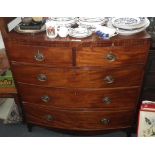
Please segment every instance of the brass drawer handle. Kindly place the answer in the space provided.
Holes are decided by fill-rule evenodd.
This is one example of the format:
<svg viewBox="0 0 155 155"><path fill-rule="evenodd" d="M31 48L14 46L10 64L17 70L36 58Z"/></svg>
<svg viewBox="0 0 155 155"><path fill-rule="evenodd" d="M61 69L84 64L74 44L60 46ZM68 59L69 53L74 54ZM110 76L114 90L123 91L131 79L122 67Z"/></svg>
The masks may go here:
<svg viewBox="0 0 155 155"><path fill-rule="evenodd" d="M107 97L104 97L102 100L104 104L111 104L111 98Z"/></svg>
<svg viewBox="0 0 155 155"><path fill-rule="evenodd" d="M101 124L106 125L108 125L110 122L110 120L106 118L102 118L101 120Z"/></svg>
<svg viewBox="0 0 155 155"><path fill-rule="evenodd" d="M54 119L55 118L51 115L46 115L46 120L49 121L53 121Z"/></svg>
<svg viewBox="0 0 155 155"><path fill-rule="evenodd" d="M108 84L110 84L114 82L114 78L110 75L108 77L107 75L104 79L104 81Z"/></svg>
<svg viewBox="0 0 155 155"><path fill-rule="evenodd" d="M37 77L38 80L41 81L46 81L47 80L47 76L44 74L39 74Z"/></svg>
<svg viewBox="0 0 155 155"><path fill-rule="evenodd" d="M41 100L46 103L49 102L50 98L48 95L45 95L41 97Z"/></svg>
<svg viewBox="0 0 155 155"><path fill-rule="evenodd" d="M117 58L116 55L115 55L112 53L108 53L106 57L107 60L113 62L114 60L115 62Z"/></svg>
<svg viewBox="0 0 155 155"><path fill-rule="evenodd" d="M35 60L40 62L44 60L44 56L38 49L38 53L34 56Z"/></svg>

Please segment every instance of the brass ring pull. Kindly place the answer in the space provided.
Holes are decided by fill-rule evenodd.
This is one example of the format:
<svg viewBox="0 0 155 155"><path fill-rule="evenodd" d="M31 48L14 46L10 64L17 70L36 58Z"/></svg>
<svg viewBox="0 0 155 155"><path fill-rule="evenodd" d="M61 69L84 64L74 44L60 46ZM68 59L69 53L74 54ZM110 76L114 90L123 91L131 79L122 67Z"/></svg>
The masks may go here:
<svg viewBox="0 0 155 155"><path fill-rule="evenodd" d="M38 49L38 53L34 56L35 60L40 62L44 60L44 56Z"/></svg>
<svg viewBox="0 0 155 155"><path fill-rule="evenodd" d="M47 76L44 74L39 74L37 77L38 80L41 81L46 81L47 80Z"/></svg>
<svg viewBox="0 0 155 155"><path fill-rule="evenodd" d="M41 97L41 100L46 103L49 102L50 98L48 95L45 95Z"/></svg>
<svg viewBox="0 0 155 155"><path fill-rule="evenodd" d="M102 100L104 104L111 104L111 98L107 97L104 97Z"/></svg>
<svg viewBox="0 0 155 155"><path fill-rule="evenodd" d="M110 84L114 82L114 78L110 75L108 77L107 75L104 79L104 81L108 84Z"/></svg>
<svg viewBox="0 0 155 155"><path fill-rule="evenodd" d="M117 58L116 55L115 55L112 53L108 53L106 57L107 60L113 62L114 60L115 62Z"/></svg>
<svg viewBox="0 0 155 155"><path fill-rule="evenodd" d="M108 125L110 122L110 120L106 118L102 118L101 120L101 124L106 125Z"/></svg>
<svg viewBox="0 0 155 155"><path fill-rule="evenodd" d="M47 121L53 121L54 119L55 118L51 115L47 115L46 118Z"/></svg>

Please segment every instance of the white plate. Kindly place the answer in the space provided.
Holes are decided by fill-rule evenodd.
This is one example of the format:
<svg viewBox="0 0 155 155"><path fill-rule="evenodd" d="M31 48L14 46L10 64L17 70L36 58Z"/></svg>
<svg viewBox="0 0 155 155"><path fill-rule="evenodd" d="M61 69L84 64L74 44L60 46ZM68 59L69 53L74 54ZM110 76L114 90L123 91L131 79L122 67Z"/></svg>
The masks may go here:
<svg viewBox="0 0 155 155"><path fill-rule="evenodd" d="M49 20L55 23L56 23L57 26L61 26L70 27L74 24L76 23L76 18L72 17L51 17Z"/></svg>
<svg viewBox="0 0 155 155"><path fill-rule="evenodd" d="M76 18L72 17L51 17L50 19L57 22L69 22L74 20Z"/></svg>
<svg viewBox="0 0 155 155"><path fill-rule="evenodd" d="M96 18L89 18L81 17L80 19L79 17L79 21L78 24L82 27L87 28L91 28L95 29L98 25L104 25L106 23L106 19L104 18L98 18L100 17Z"/></svg>
<svg viewBox="0 0 155 155"><path fill-rule="evenodd" d="M18 24L14 29L16 32L21 33L37 33L42 32L46 30L46 26L44 25L42 26L40 30L24 30L20 29L20 26Z"/></svg>
<svg viewBox="0 0 155 155"><path fill-rule="evenodd" d="M94 17L81 17L80 16L79 21L84 22L91 22L89 23L96 22L94 23L105 21L105 18L97 17L92 18Z"/></svg>
<svg viewBox="0 0 155 155"><path fill-rule="evenodd" d="M85 38L92 35L92 31L86 28L80 28L82 27L78 28L70 29L69 34L69 36L76 38Z"/></svg>
<svg viewBox="0 0 155 155"><path fill-rule="evenodd" d="M148 27L150 23L149 20L148 20L146 25L144 27L137 29L133 30L129 30L117 29L118 34L121 35L133 35L139 33L143 31ZM111 21L110 20L107 24L107 27L114 28Z"/></svg>
<svg viewBox="0 0 155 155"><path fill-rule="evenodd" d="M145 24L146 26L149 21L147 18L140 17L140 21L139 24L133 25L128 25L122 26L124 25L117 27L119 28L128 30L132 30L141 28L145 26ZM115 28L115 25L114 26Z"/></svg>
<svg viewBox="0 0 155 155"><path fill-rule="evenodd" d="M140 18L136 18L124 17L125 18L121 17L123 18L112 18L112 20L111 20L113 25L118 28L127 29L131 27L134 27L138 25L138 23L139 25L141 21Z"/></svg>

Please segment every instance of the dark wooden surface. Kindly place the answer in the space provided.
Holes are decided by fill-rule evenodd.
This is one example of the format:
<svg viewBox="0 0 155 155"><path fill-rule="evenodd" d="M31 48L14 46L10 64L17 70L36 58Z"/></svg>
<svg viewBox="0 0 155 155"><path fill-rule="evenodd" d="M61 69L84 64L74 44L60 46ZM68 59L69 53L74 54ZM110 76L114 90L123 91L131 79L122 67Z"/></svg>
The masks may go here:
<svg viewBox="0 0 155 155"><path fill-rule="evenodd" d="M34 64L39 65L43 65L60 66L72 66L72 49L70 48L57 47L49 48L50 47L32 46L21 45L13 44L9 43L7 47L8 50L13 52L8 53L12 61L22 62ZM38 52L43 55L43 60L41 61L36 60L36 58L35 58L38 54Z"/></svg>
<svg viewBox="0 0 155 155"><path fill-rule="evenodd" d="M119 46L121 47L113 47L103 48L99 47L91 48L90 47L86 48L79 48L77 51L77 66L98 66L111 67L122 66L137 63L144 63L146 60L146 50L147 52L146 46L144 49L144 45L140 45L142 46L134 47L134 45L131 49L131 46L127 47ZM110 54L115 55L116 59L115 61L111 61L107 59L107 55Z"/></svg>
<svg viewBox="0 0 155 155"><path fill-rule="evenodd" d="M106 88L119 87L138 86L140 85L143 75L143 65L138 65L133 67L129 67L116 69L112 69L92 68L94 69L88 68L82 68L78 69L74 68L57 68L39 67L22 65L22 68L20 64L14 63L12 66L13 71L16 76L16 81L18 82L27 83L45 86L48 87L59 87L80 88ZM37 77L41 74L46 75L47 79L48 80L43 81L39 81ZM104 79L108 76L112 76L113 80L114 79L113 83L109 83ZM130 76L130 81L129 79Z"/></svg>
<svg viewBox="0 0 155 155"><path fill-rule="evenodd" d="M55 127L63 129L82 130L98 130L111 129L115 128L116 129L122 127L131 127L131 125L133 121L133 117L132 117L134 113L132 109L132 111L116 111L118 112L110 111L77 111L59 110L52 108L46 108L41 106L37 107L33 105L25 105L26 116L27 118L28 123L32 123L41 125L49 127ZM103 119L108 119L110 123L106 124L104 124L100 121ZM48 120L49 115L53 117L52 120Z"/></svg>
<svg viewBox="0 0 155 155"><path fill-rule="evenodd" d="M137 103L138 98L137 97L139 93L140 88L137 86L129 88L109 89L100 90L86 89L87 90L82 89L78 89L60 88L51 88L36 86L37 85L18 84L19 91L20 91L22 96L23 102L28 102L25 104L36 104L36 106L40 106L39 105L47 107L56 107L64 109L76 109L80 110L89 108L94 109L99 109L103 108L103 110L109 109L117 111L117 109L134 109ZM48 95L49 99L46 103L43 99L41 98ZM110 103L104 100L107 96L110 100ZM35 96L34 94L35 91ZM126 97L123 96L128 96Z"/></svg>
<svg viewBox="0 0 155 155"><path fill-rule="evenodd" d="M114 129L131 128L137 117L136 113L139 104L138 101L142 85L144 72L146 65L150 43L150 37L145 31L136 35L128 36L117 36L107 40L103 40L99 38L94 34L90 37L83 39L75 39L70 37L64 38L48 39L45 32L36 34L19 34L13 31L9 33L6 30L5 19L1 20L0 19L1 25L5 25L2 32L5 43L7 53L10 61L18 92L20 96L26 117L26 121L31 124L35 124L44 126L70 130L85 131L107 130ZM36 61L34 57L35 57L38 51L41 51L45 59L41 62ZM44 103L40 98L44 95L49 95L51 99L48 103ZM103 103L103 98L107 96L111 98L111 104L107 105ZM115 55L116 59L113 61L109 61L106 56L110 53ZM41 74L46 75L46 81L39 81L37 76ZM113 79L113 83L107 83L105 78L110 75ZM110 120L108 124L103 121L101 122L102 119Z"/></svg>

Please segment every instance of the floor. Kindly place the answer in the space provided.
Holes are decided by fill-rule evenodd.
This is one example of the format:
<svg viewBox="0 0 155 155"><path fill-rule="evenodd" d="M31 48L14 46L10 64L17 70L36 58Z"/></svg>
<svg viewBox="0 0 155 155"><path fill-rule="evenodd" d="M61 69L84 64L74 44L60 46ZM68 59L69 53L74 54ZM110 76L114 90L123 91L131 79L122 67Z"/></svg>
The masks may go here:
<svg viewBox="0 0 155 155"><path fill-rule="evenodd" d="M12 124L6 125L2 123L0 123L0 137L79 137L76 135L66 134L59 132L55 132L49 129L44 128L35 126L33 127L32 132L28 132L27 127L25 124ZM118 132L114 132L106 134L98 135L94 136L97 137L126 137L126 133L122 131ZM136 137L136 134L132 134L132 137Z"/></svg>

